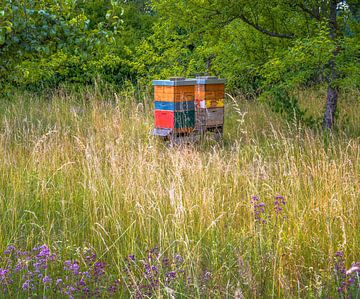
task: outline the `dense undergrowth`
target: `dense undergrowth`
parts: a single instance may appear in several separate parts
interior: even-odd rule
[[[5,253],[0,255],[0,293],[11,297],[72,296],[127,297],[166,296],[170,297],[287,298],[335,298],[340,296],[354,298],[359,295],[359,275],[355,263],[359,261],[360,228],[359,184],[360,164],[358,92],[342,96],[337,131],[330,135],[307,128],[295,121],[291,122],[270,111],[265,103],[228,98],[224,139],[220,144],[208,138],[193,146],[169,147],[149,135],[153,124],[151,96],[130,88],[121,92],[97,86],[74,91],[60,89],[37,95],[23,92],[0,104],[0,185],[0,250]],[[301,105],[309,107],[309,113],[319,117],[323,103],[318,100],[320,91],[298,91]]]

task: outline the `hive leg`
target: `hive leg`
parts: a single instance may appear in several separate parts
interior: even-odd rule
[[[222,140],[223,136],[223,127],[219,127],[215,129],[214,134],[214,138],[217,142],[218,141]]]

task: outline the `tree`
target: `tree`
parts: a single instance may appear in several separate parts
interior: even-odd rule
[[[266,44],[265,49],[272,49],[274,53],[267,53],[259,59],[261,67],[257,74],[261,74],[265,88],[271,90],[278,89],[279,86],[290,89],[297,85],[306,84],[320,77],[326,77],[328,89],[323,121],[323,128],[333,129],[339,91],[344,77],[348,76],[346,64],[355,63],[359,71],[359,60],[354,61],[354,57],[348,54],[352,52],[354,56],[358,47],[351,42],[354,37],[345,37],[344,25],[349,23],[350,17],[358,13],[358,2],[354,1],[326,0],[278,0],[271,1],[259,0],[254,1],[240,0],[186,0],[182,1],[170,0],[158,0],[153,2],[160,15],[161,21],[171,23],[174,27],[183,28],[189,36],[189,40],[196,40],[201,46],[205,35],[217,35],[219,38],[228,27],[247,32],[247,36],[256,35],[261,44]],[[215,44],[223,42],[215,39]],[[231,47],[231,42],[227,41],[227,45]],[[265,58],[266,54],[272,58]],[[207,44],[211,38],[206,40]]]
[[[93,78],[100,77],[111,82],[118,84],[133,76],[131,61],[135,47],[143,37],[151,30],[153,19],[146,4],[147,0],[133,0],[129,1],[111,0],[88,1],[82,0],[46,0],[42,1],[24,0],[0,0],[0,93],[4,91],[3,85],[22,86],[36,89],[42,86],[53,86],[63,82],[76,82],[84,84],[93,82]]]
[[[338,76],[338,73],[336,68],[335,59],[341,49],[337,47],[333,52],[333,55],[329,61],[330,73],[328,79],[328,89],[326,105],[323,123],[323,127],[329,129],[333,127],[337,105],[338,97],[338,86],[336,86],[335,82]],[[340,2],[339,0],[330,0],[329,3],[328,23],[330,39],[336,44],[339,35],[339,31],[337,19],[337,7]]]

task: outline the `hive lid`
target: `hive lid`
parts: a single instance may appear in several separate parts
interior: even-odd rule
[[[169,80],[172,81],[182,81],[186,79],[185,77],[170,77]]]
[[[171,77],[167,80],[153,80],[152,85],[155,86],[188,86],[195,85],[196,83],[196,79],[189,79],[182,77]]]
[[[196,83],[199,84],[225,84],[226,80],[221,78],[219,78],[215,76],[197,76],[196,79]]]
[[[196,76],[196,79],[209,79],[207,80],[212,79],[218,79],[218,77],[214,76]]]

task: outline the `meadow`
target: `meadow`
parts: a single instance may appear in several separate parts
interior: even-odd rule
[[[133,89],[117,91],[97,85],[76,90],[59,89],[37,94],[20,92],[11,99],[0,103],[0,236],[0,297],[13,298],[67,297],[168,298],[356,298],[360,296],[359,266],[360,256],[360,124],[358,92],[343,95],[340,100],[338,130],[331,134],[308,128],[294,121],[288,121],[270,110],[265,103],[227,97],[224,141],[218,142],[206,137],[198,144],[172,148],[150,135],[153,123],[151,94]],[[296,92],[313,115],[322,115],[323,91],[309,90]]]

